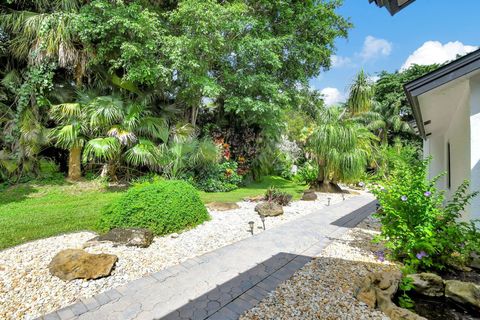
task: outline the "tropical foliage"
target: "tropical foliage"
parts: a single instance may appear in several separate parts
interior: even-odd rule
[[[373,135],[364,127],[358,124],[347,117],[346,109],[337,107],[332,107],[324,110],[317,125],[308,142],[309,150],[318,167],[318,175],[314,185],[320,190],[328,191],[338,189],[337,182],[342,181],[349,182],[360,177],[367,165],[370,154],[371,144],[374,139]]]
[[[471,253],[476,251],[480,247],[479,232],[474,222],[462,222],[460,219],[463,211],[470,201],[478,192],[468,193],[469,185],[466,180],[457,190],[450,201],[444,204],[444,193],[436,188],[435,184],[442,176],[438,176],[432,180],[427,179],[428,165],[428,160],[418,160],[414,164],[406,162],[399,158],[390,176],[373,190],[378,200],[381,208],[377,215],[382,224],[382,232],[379,239],[384,240],[391,255],[406,264],[410,272],[420,269],[442,269],[449,265],[460,266],[467,262]]]
[[[276,152],[262,152],[272,148],[286,128],[283,121],[288,113],[297,113],[310,118],[314,117],[321,102],[319,93],[308,89],[308,80],[330,66],[336,37],[346,37],[351,24],[335,12],[342,1],[217,1],[211,0],[155,1],[9,0],[0,4],[0,128],[5,134],[0,139],[0,178],[5,181],[38,174],[39,159],[50,156],[67,172],[70,179],[77,179],[87,172],[95,172],[115,180],[156,172],[170,178],[188,177],[221,160],[215,151],[222,144],[231,145],[231,160],[237,161],[239,174],[257,177],[272,170],[269,165]],[[244,144],[239,143],[246,134],[252,138]]]

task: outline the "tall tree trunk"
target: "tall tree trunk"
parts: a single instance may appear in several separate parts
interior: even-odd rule
[[[68,170],[68,179],[73,180],[77,180],[81,178],[81,154],[82,148],[80,147],[74,147],[69,151]]]

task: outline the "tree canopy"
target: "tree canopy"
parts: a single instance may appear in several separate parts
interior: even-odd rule
[[[166,123],[167,127],[180,127],[190,124],[195,135],[208,133],[206,129],[211,123],[216,127],[248,127],[259,137],[277,137],[285,112],[296,108],[295,104],[305,92],[309,79],[329,68],[337,37],[346,37],[351,23],[336,13],[341,1],[262,0],[258,1],[242,0],[216,1],[212,0],[134,0],[130,1],[84,0],[10,0],[0,4],[0,106],[2,113],[0,127],[6,134],[0,141],[3,159],[16,163],[14,172],[35,171],[39,157],[53,147],[68,149],[72,158],[74,149],[81,149],[85,165],[99,159],[104,162],[112,159],[92,157],[94,145],[103,150],[120,150],[122,144],[129,152],[138,151],[137,157],[127,165],[149,165],[152,158],[147,145],[159,146],[168,142],[143,130],[141,120],[148,119]],[[121,101],[105,121],[94,122],[92,117],[102,108],[91,101]],[[138,139],[122,140],[128,131]],[[80,100],[87,96],[90,102]]]

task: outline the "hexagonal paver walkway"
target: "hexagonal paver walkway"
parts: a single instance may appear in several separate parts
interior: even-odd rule
[[[83,299],[72,305],[42,317],[40,319],[118,320],[125,319],[238,319],[239,315],[256,305],[260,300],[314,257],[319,254],[332,238],[338,237],[349,228],[353,227],[375,210],[375,201],[372,195],[361,195],[331,206],[238,242],[186,261],[181,264],[150,275],[87,299]]]

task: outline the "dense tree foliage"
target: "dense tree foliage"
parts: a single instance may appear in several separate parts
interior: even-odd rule
[[[48,154],[59,155],[63,149],[69,155],[70,178],[79,178],[82,168],[104,168],[113,178],[119,169],[151,170],[163,173],[169,170],[161,159],[167,154],[176,154],[175,160],[184,159],[177,136],[186,130],[190,143],[201,135],[207,138],[231,128],[250,131],[256,146],[244,163],[253,166],[260,164],[258,151],[282,135],[284,114],[299,109],[310,118],[318,112],[304,101],[309,97],[308,80],[329,67],[336,37],[347,37],[350,22],[335,13],[342,1],[263,0],[259,1],[241,0],[219,1],[210,0],[156,1],[142,0],[122,1],[100,0],[9,0],[0,4],[0,112],[0,129],[5,133],[0,139],[0,165],[3,179],[38,172],[38,159]],[[235,157],[246,157],[240,149],[231,151]],[[195,143],[211,150],[209,143]]]

